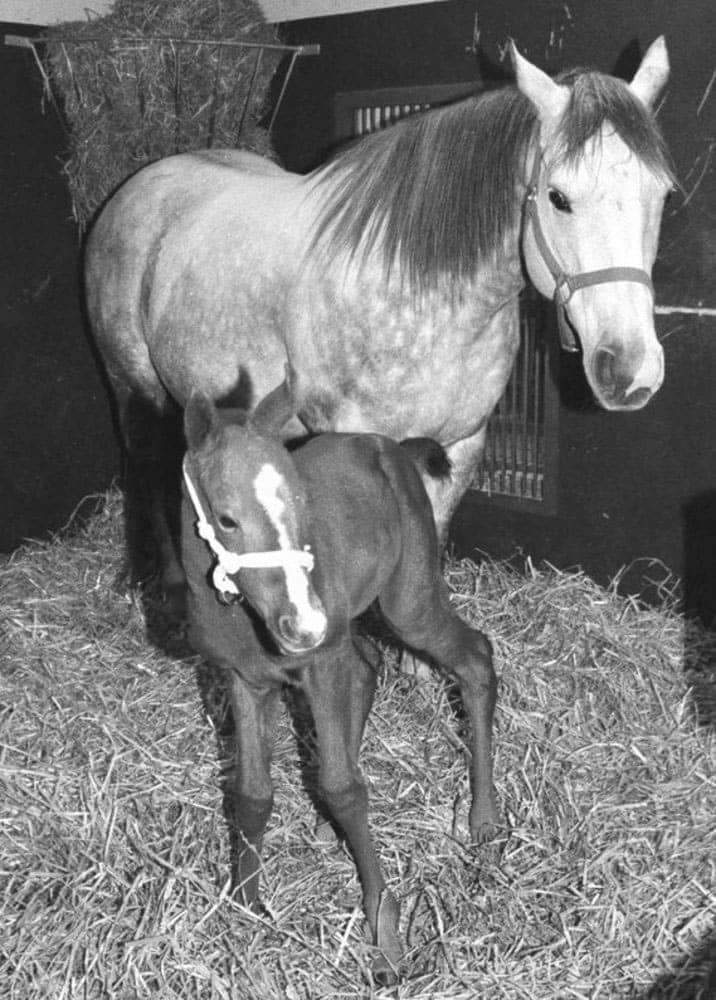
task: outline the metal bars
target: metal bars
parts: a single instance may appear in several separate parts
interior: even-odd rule
[[[541,502],[544,498],[545,474],[545,418],[546,352],[534,313],[524,302],[521,307],[521,342],[514,368],[505,391],[489,421],[485,451],[472,483],[472,487],[487,493],[513,497],[518,499]]]

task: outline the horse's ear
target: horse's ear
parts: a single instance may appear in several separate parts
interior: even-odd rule
[[[255,429],[260,432],[272,435],[278,435],[284,426],[295,414],[295,409],[292,388],[292,370],[287,362],[285,370],[286,374],[283,382],[264,397],[257,405],[251,416],[251,422]]]
[[[548,75],[520,54],[514,42],[510,40],[509,46],[511,59],[516,78],[517,87],[532,103],[536,107],[542,126],[555,127],[565,110],[569,99],[569,89],[553,81]]]
[[[217,412],[213,402],[209,397],[197,390],[192,390],[184,411],[184,431],[189,451],[195,451],[201,447],[217,423]]]
[[[632,92],[639,100],[649,108],[652,108],[668,79],[670,70],[668,53],[664,36],[660,36],[651,45],[645,54],[637,71],[629,85]]]

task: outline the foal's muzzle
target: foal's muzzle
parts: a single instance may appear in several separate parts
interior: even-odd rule
[[[278,618],[277,625],[274,635],[277,643],[283,652],[290,655],[297,655],[310,652],[320,647],[326,637],[328,629],[328,623],[325,616],[314,612],[312,626],[307,628],[297,617],[290,615],[282,615]]]

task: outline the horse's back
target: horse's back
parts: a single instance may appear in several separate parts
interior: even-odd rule
[[[87,263],[90,270],[95,269],[104,254],[129,246],[148,255],[158,236],[170,240],[175,231],[188,223],[201,230],[203,221],[217,204],[230,221],[267,186],[275,198],[285,189],[294,190],[300,183],[300,178],[286,171],[272,161],[249,152],[234,150],[209,150],[175,155],[156,161],[140,170],[123,183],[102,209],[90,233],[87,246]]]

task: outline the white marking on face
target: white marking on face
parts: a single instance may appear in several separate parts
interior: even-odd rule
[[[254,492],[256,497],[277,533],[279,548],[283,550],[291,550],[295,548],[290,539],[285,520],[286,506],[280,495],[280,488],[285,485],[285,481],[275,468],[267,463],[261,467],[254,481]],[[303,628],[307,631],[318,635],[325,632],[327,625],[325,614],[314,607],[310,599],[309,582],[306,570],[298,565],[287,562],[282,568],[285,575],[287,592],[290,602],[294,605]]]

